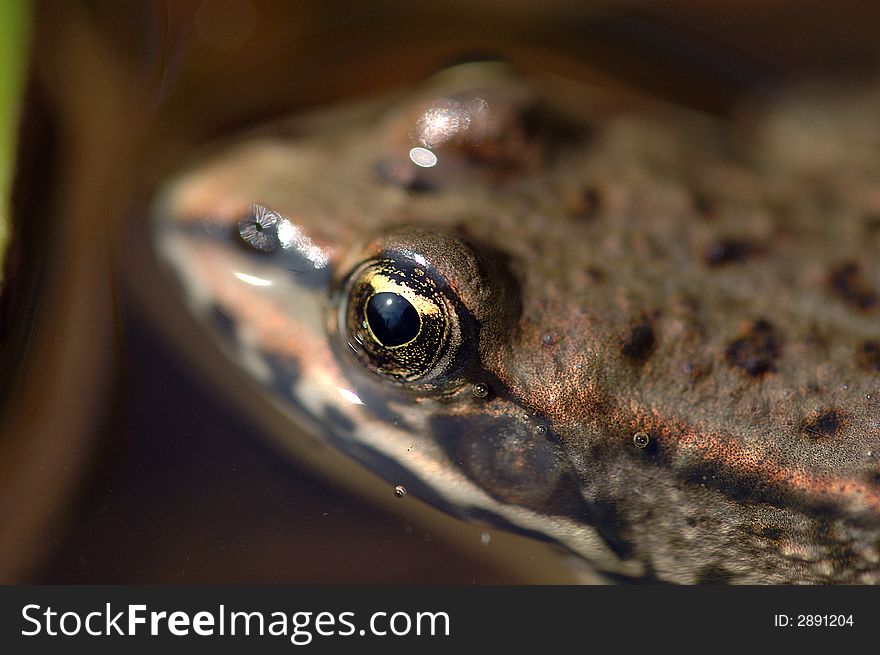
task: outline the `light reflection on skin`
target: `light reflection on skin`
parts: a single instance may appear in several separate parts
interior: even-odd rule
[[[476,144],[483,140],[492,129],[492,117],[489,105],[485,98],[476,97],[466,103],[444,98],[433,103],[417,120],[412,139],[425,148],[434,149],[450,141],[460,141],[466,138],[468,142]],[[415,163],[422,165],[417,160],[413,159]]]
[[[420,167],[427,168],[433,167],[438,162],[437,157],[431,150],[421,147],[415,147],[410,150],[409,155],[411,161]]]
[[[235,277],[244,282],[253,286],[263,287],[270,286],[273,284],[271,280],[269,280],[237,271],[233,273]]]
[[[280,245],[285,249],[294,248],[304,257],[311,261],[315,268],[325,268],[329,262],[329,258],[326,252],[322,249],[314,244],[312,240],[302,232],[301,228],[287,219],[281,219],[278,224],[277,234]]]
[[[441,99],[430,106],[418,120],[415,127],[416,135],[416,141],[426,148],[434,148],[446,142],[467,130],[470,123],[470,115],[466,108],[458,101],[446,99]]]
[[[352,391],[348,389],[340,387],[338,389],[342,398],[353,404],[360,405],[364,404],[358,395]]]

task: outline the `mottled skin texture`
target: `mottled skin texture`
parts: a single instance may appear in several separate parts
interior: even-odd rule
[[[558,541],[609,575],[671,582],[880,583],[880,191],[880,163],[837,120],[877,142],[880,128],[871,122],[880,105],[871,95],[810,104],[794,96],[736,126],[661,104],[620,109],[594,91],[558,84],[543,98],[521,81],[489,65],[453,72],[397,103],[297,125],[297,138],[257,135],[193,169],[158,205],[159,248],[180,277],[195,314],[223,313],[227,351],[269,389],[290,401],[292,417],[308,415],[360,461],[379,467],[358,448],[367,440],[415,477],[408,489],[462,516],[496,516],[500,522]],[[479,326],[474,357],[448,387],[426,392],[376,377],[347,353],[345,328],[336,320],[346,276],[357,264],[379,254],[395,228]],[[252,256],[231,232],[256,202],[285,216],[329,256],[328,279],[309,288],[309,306],[296,298],[283,261]],[[470,107],[472,127],[431,146],[439,164],[420,169],[406,157],[410,147],[427,145],[414,126],[439,97]],[[280,389],[266,362],[294,364],[308,384]],[[235,285],[227,271],[248,266],[272,285]],[[366,405],[344,403],[334,391],[342,384],[357,390]],[[474,98],[485,100],[492,113],[475,122]],[[484,399],[470,392],[479,381],[491,390]],[[493,262],[489,267],[461,265],[475,258]],[[430,230],[407,240],[407,226]]]

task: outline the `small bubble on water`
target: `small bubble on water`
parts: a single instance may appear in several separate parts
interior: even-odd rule
[[[478,382],[472,386],[472,392],[474,396],[479,398],[483,398],[487,397],[489,393],[489,389],[488,385],[482,382]]]
[[[643,431],[639,431],[633,435],[633,442],[635,446],[641,449],[645,448],[649,443],[650,439],[648,435]]]
[[[394,495],[398,498],[402,498],[406,496],[407,492],[406,488],[402,485],[396,485],[394,489]]]
[[[542,337],[542,341],[544,345],[549,346],[553,344],[554,340],[554,338],[552,334],[546,334]]]
[[[872,394],[869,393],[865,395],[867,400],[871,400],[872,398]]]
[[[536,431],[539,435],[543,436],[547,434],[548,430],[548,428],[544,425],[539,425],[536,427]]]
[[[484,530],[481,534],[481,543],[485,546],[489,545],[491,541],[491,536],[489,532],[485,531]]]

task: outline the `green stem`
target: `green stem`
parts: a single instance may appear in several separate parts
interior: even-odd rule
[[[30,0],[0,0],[0,279],[3,274],[3,264],[9,232],[10,193],[14,166],[18,127],[18,120],[25,76],[30,26]]]

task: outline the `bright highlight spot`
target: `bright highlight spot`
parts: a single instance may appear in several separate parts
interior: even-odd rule
[[[261,287],[271,286],[273,281],[240,272],[234,272],[235,277],[244,282],[251,285]]]
[[[348,389],[342,388],[338,388],[340,393],[343,398],[353,404],[363,405],[364,404],[356,393]]]
[[[410,150],[409,155],[410,159],[418,166],[427,168],[432,167],[436,164],[438,160],[435,154],[426,148],[420,147],[415,147]]]
[[[294,248],[303,256],[309,260],[317,268],[324,268],[329,262],[329,258],[325,251],[313,243],[311,239],[303,233],[300,227],[294,224],[289,219],[282,219],[278,224],[277,231],[277,235],[279,242],[284,249]]]

